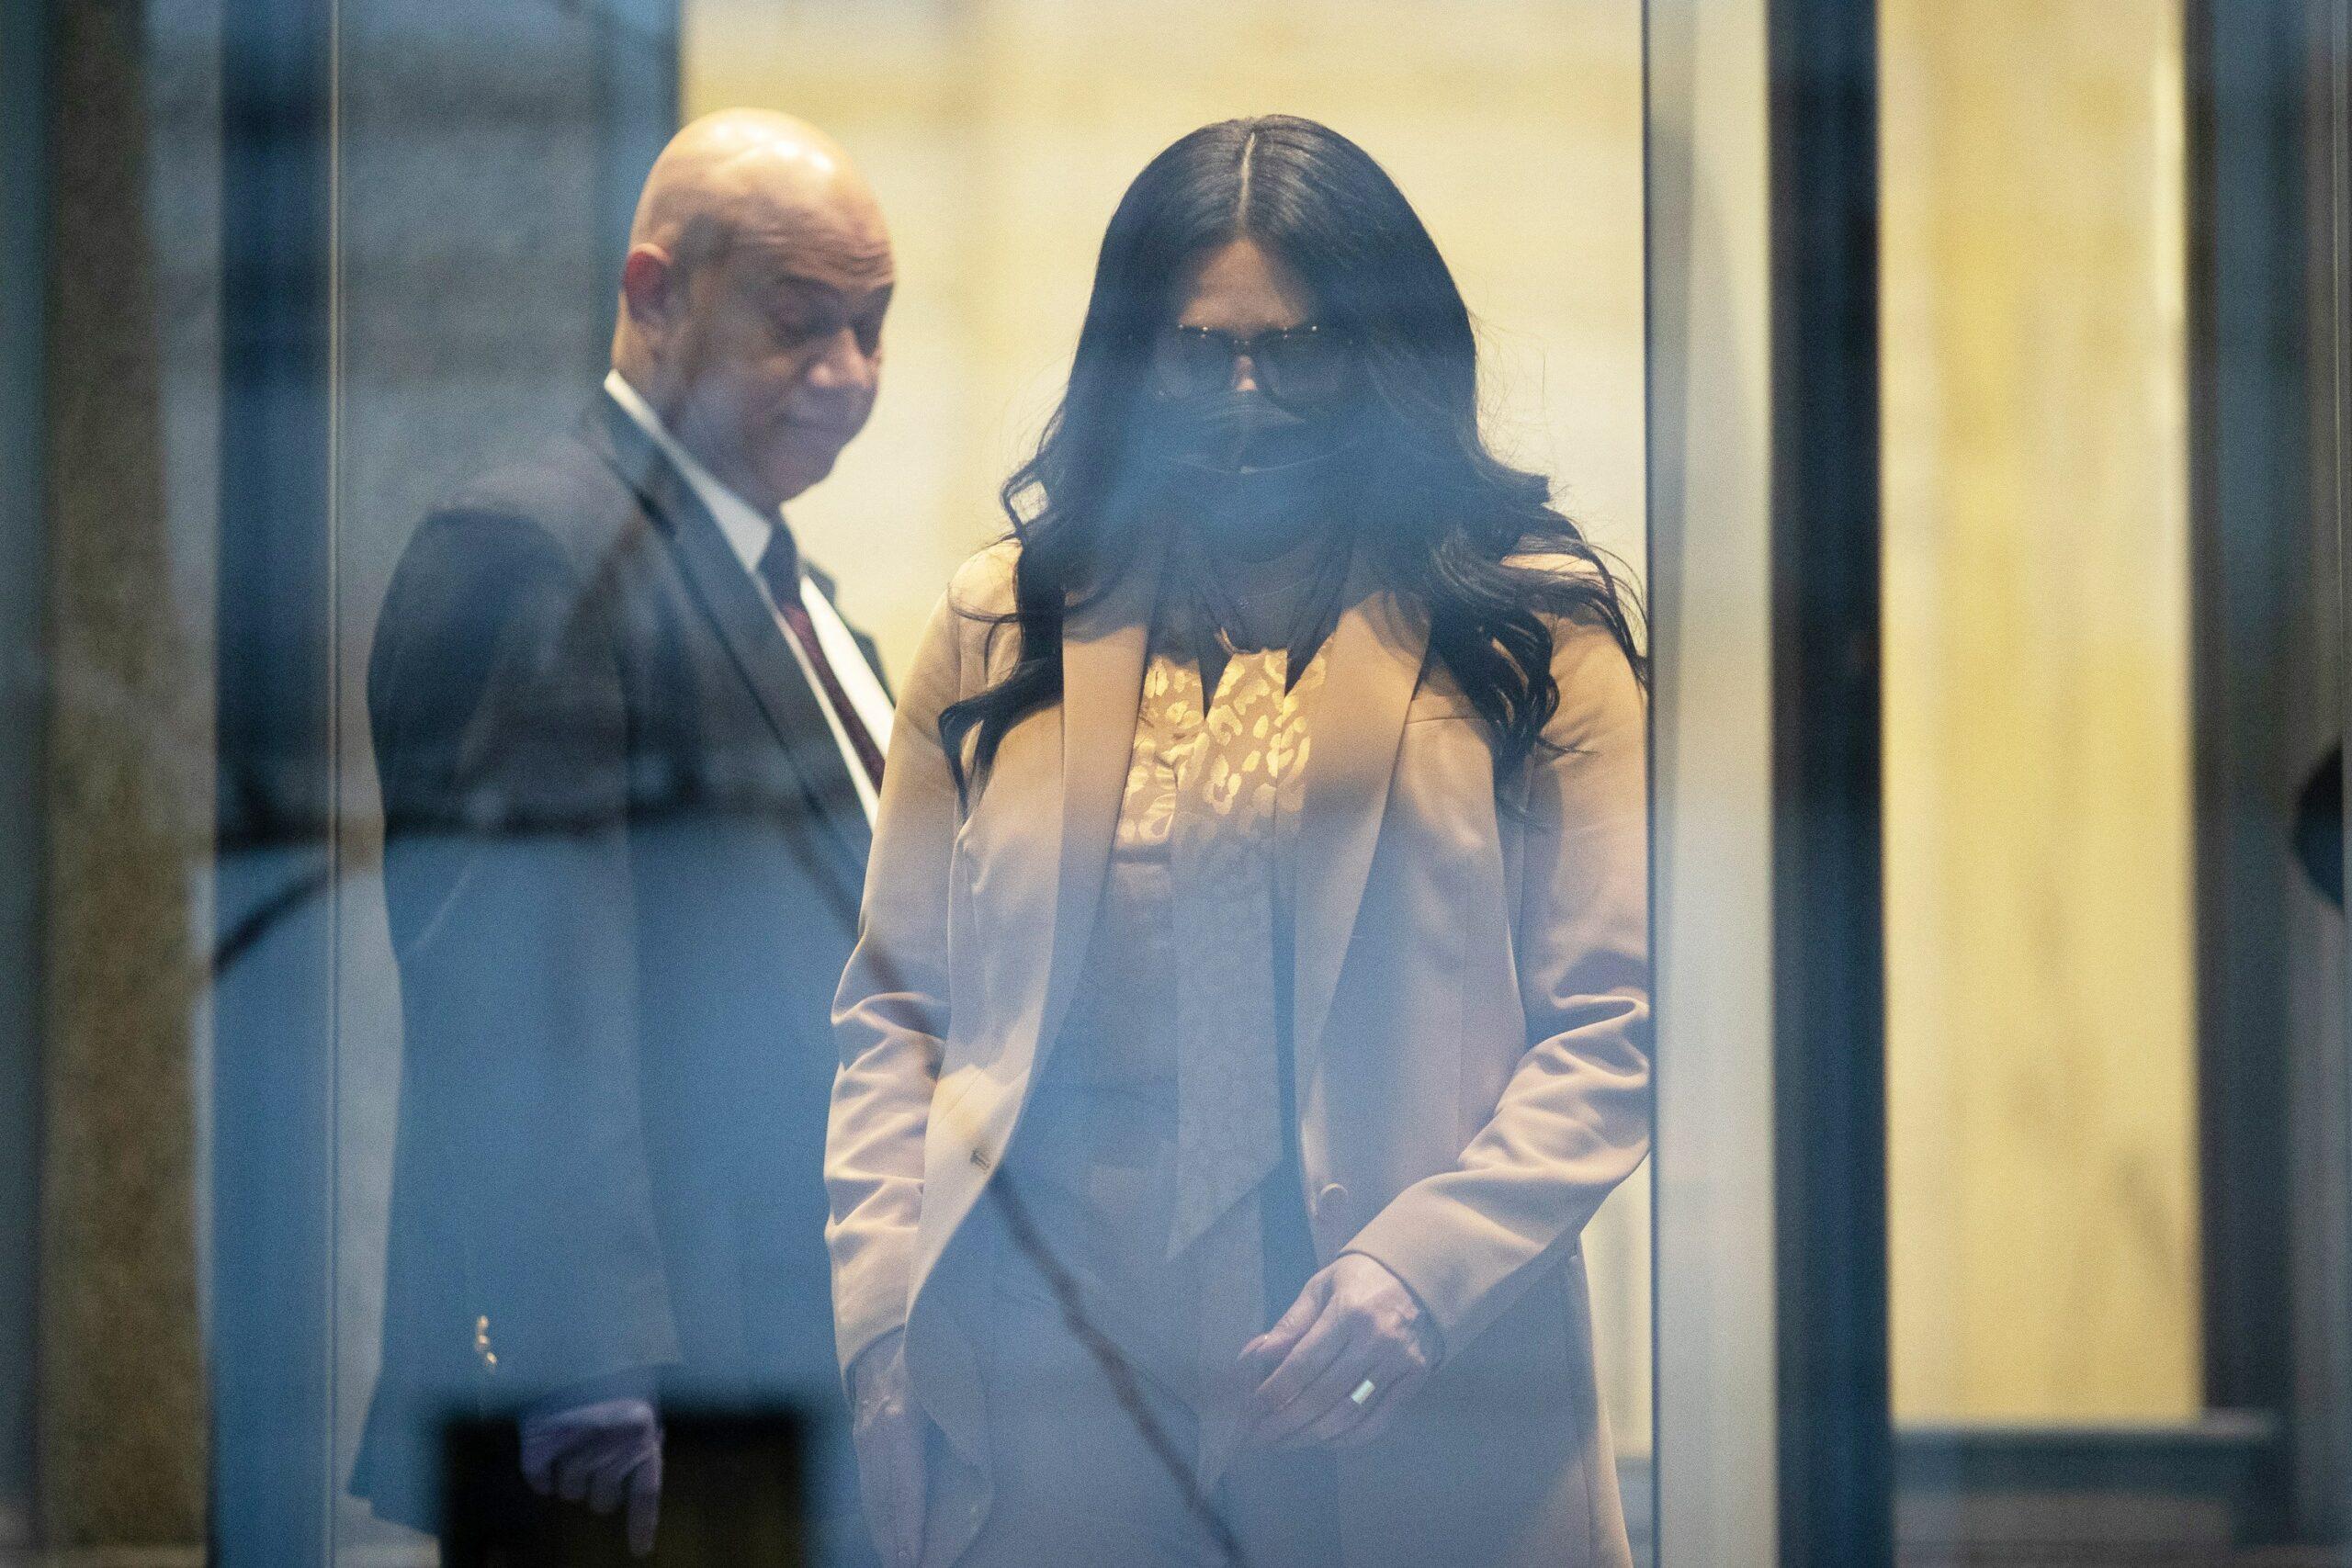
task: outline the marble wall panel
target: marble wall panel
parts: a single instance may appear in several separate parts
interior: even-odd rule
[[[2193,1032],[2181,22],[2177,4],[2078,0],[2024,7],[1996,0],[1882,0],[1886,795],[1894,1392],[1904,1419],[2091,1420],[2188,1416],[2201,1399]]]

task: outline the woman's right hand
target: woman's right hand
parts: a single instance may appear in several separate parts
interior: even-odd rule
[[[853,1366],[853,1438],[859,1468],[862,1502],[876,1545],[888,1568],[917,1568],[922,1548],[926,1496],[922,1416],[911,1399],[904,1355],[904,1332],[893,1332],[865,1349]]]

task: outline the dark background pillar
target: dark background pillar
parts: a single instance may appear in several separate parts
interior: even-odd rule
[[[1774,1066],[1781,1568],[1893,1568],[1894,1474],[1888,1336],[1884,955],[1881,774],[1877,48],[1871,8],[1828,0],[1772,0],[1768,23],[1770,160]]]
[[[187,654],[167,536],[154,240],[149,226],[150,128],[143,6],[128,0],[54,0],[51,3],[49,335],[46,422],[46,642],[41,979],[38,1518],[44,1544],[58,1548],[170,1545],[193,1541],[201,1525],[205,1451],[198,1315],[195,1167],[198,1134],[189,1033],[200,982],[190,886],[208,852],[197,671]]]
[[[0,491],[0,1551],[29,1544],[32,1532],[39,1115],[40,788],[44,704],[41,681],[46,525],[43,500],[45,287],[0,290],[0,471],[13,478]],[[47,18],[41,6],[0,6],[0,253],[16,258],[19,277],[47,276]]]

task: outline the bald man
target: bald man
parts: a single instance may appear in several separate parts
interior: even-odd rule
[[[663,1482],[663,1408],[797,1406],[817,1433],[821,1562],[854,1560],[860,1540],[833,1348],[821,1163],[833,1055],[829,1001],[851,948],[890,711],[873,647],[835,611],[831,583],[800,557],[781,508],[827,475],[874,405],[893,274],[889,240],[871,192],[837,144],[799,120],[734,110],[687,126],[658,159],[639,201],[623,275],[610,378],[575,429],[459,490],[422,522],[399,566],[377,630],[368,696],[387,815],[386,893],[406,1025],[381,1371],[353,1486],[384,1517],[438,1529],[446,1489],[463,1489],[469,1517],[535,1508],[524,1486],[610,1515],[639,1552],[653,1543]],[[485,1473],[441,1474],[440,1429],[451,1416],[512,1418],[513,1442]]]

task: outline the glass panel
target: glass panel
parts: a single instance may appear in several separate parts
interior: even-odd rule
[[[617,1477],[637,1398],[658,1391],[670,1447],[663,1548],[686,1562],[782,1560],[760,1513],[806,1501],[826,1562],[864,1533],[826,1318],[818,1120],[836,1098],[836,1203],[854,1196],[876,1072],[933,1073],[925,1204],[973,1189],[918,1267],[941,1315],[904,1326],[930,1483],[914,1512],[930,1532],[978,1529],[973,1454],[1007,1439],[956,1403],[978,1324],[1021,1310],[1075,1370],[1072,1385],[983,1383],[988,1420],[1038,1414],[1035,1445],[1091,1476],[1092,1532],[1204,1529],[1260,1564],[1314,1561],[1342,1530],[1331,1451],[1211,1460],[1242,1345],[1316,1276],[1453,1359],[1400,1423],[1367,1517],[1419,1486],[1428,1561],[1453,1560],[1463,1530],[1590,1530],[1611,1558],[1620,1495],[1634,1560],[1651,1561],[1647,1123],[1641,709],[1606,629],[1563,678],[1556,739],[1498,799],[1472,682],[1398,648],[1317,543],[1226,583],[1259,546],[1152,504],[1238,649],[1209,659],[1246,670],[1253,636],[1323,673],[1267,695],[1269,724],[1311,726],[1301,773],[1271,758],[1266,822],[1203,840],[1208,766],[1165,753],[1176,825],[1159,859],[1125,734],[1188,721],[1148,694],[1198,670],[1190,589],[1132,629],[1144,716],[1092,702],[1072,617],[1064,755],[1020,723],[959,807],[933,735],[943,665],[924,632],[950,577],[1005,526],[998,492],[1063,395],[1114,207],[1153,155],[1195,126],[1273,106],[1329,123],[1379,160],[1432,236],[1476,325],[1476,416],[1496,456],[1545,479],[1637,606],[1645,572],[1641,11],[1636,0],[1189,6],[684,2],[669,28],[660,6],[502,8],[435,28],[402,0],[340,0],[337,27],[334,734],[342,862],[335,909],[334,1468],[336,1541],[348,1561],[429,1561],[434,1505],[402,1467],[435,1464],[442,1417],[487,1410],[560,1447],[573,1410],[609,1421]],[[1459,441],[1408,389],[1455,341],[1382,295],[1401,252],[1280,254],[1271,285],[1219,296],[1191,267],[1217,248],[1138,253],[1204,309],[1328,313],[1397,428]],[[859,311],[880,305],[861,202],[837,184],[767,229],[717,213],[715,192],[757,206],[760,153],[777,139],[861,170],[887,226],[895,283],[878,354]],[[848,1037],[919,990],[941,1003],[938,1056],[878,1050],[836,1090],[827,1012],[848,951],[868,839],[876,860]],[[1096,729],[1110,737],[1084,968],[1027,904],[1089,829],[1074,806]],[[1501,1450],[1614,1468],[1544,1520],[1478,1506]],[[1275,1144],[1224,1150],[1182,1130],[1215,1095],[1153,1054],[1177,1032],[1278,1096],[1234,1094],[1216,1126],[1272,1125]],[[822,132],[740,117],[656,173],[672,195],[640,210],[616,333],[620,256],[651,154],[673,123],[745,106],[805,117]],[[1170,1209],[1198,1200],[1202,1155],[1275,1162],[1162,1270]],[[1022,1513],[1027,1472],[1001,1474],[976,1561],[1036,1561],[1073,1527]],[[811,1443],[800,1492],[763,1460],[731,1496],[709,1489],[787,1407]],[[1273,148],[1251,152],[1252,196],[1370,223]],[[1427,1185],[1495,1118],[1485,1150],[1551,1192]],[[1317,759],[1384,769],[1357,841],[1315,783]],[[1402,461],[1394,439],[1351,447],[1310,498]],[[1329,595],[1264,633],[1250,595],[1329,581]],[[846,1261],[838,1282],[852,1333],[889,1293]],[[893,781],[869,813],[857,730],[888,747]],[[890,729],[854,626],[919,723]],[[767,542],[779,501],[808,578],[777,575]],[[1200,841],[1266,855],[1262,884],[1196,855]],[[1281,423],[1281,365],[1232,366]],[[450,1473],[516,1493],[511,1449]],[[1341,1418],[1413,1373],[1373,1371],[1367,1402],[1310,1391]],[[1183,491],[1197,513],[1239,515],[1230,491]],[[1264,897],[1265,943],[1227,934]],[[746,410],[780,387],[781,434]],[[1354,761],[1354,725],[1394,730]],[[1383,517],[1396,484],[1347,509]],[[629,396],[599,392],[611,354]]]
[[[905,282],[893,310],[888,397],[833,479],[794,508],[795,525],[819,559],[865,563],[852,594],[896,669],[905,664],[945,574],[1004,525],[988,502],[1061,389],[1103,221],[1136,169],[1186,127],[1270,103],[1337,127],[1379,157],[1422,214],[1480,322],[1488,436],[1508,458],[1556,477],[1558,501],[1622,565],[1643,561],[1640,8],[1633,4],[1510,0],[1442,9],[1396,0],[1377,11],[1274,3],[1217,9],[1216,24],[1191,28],[1162,6],[1068,6],[1004,0],[952,9],[867,5],[792,12],[744,0],[688,0],[682,57],[688,115],[735,104],[791,105],[856,148],[889,212]],[[1628,1508],[1645,1507],[1649,1427],[1648,1174],[1645,1167],[1587,1230],[1604,1398],[1627,1470]],[[891,518],[888,547],[876,551],[876,518]],[[1170,39],[1182,36],[1183,61],[1168,69]]]
[[[2331,491],[2336,397],[2324,351],[2328,73],[2312,7],[1882,3],[1885,767],[1893,1364],[1906,1560],[2221,1561],[2234,1543],[2324,1540],[2341,1487],[2335,1419],[2324,1411],[2340,1366],[2341,1166],[2340,921],[2294,853],[2339,878],[2340,779],[2324,769],[2339,736],[2335,518],[2312,502]]]
[[[1101,1477],[1088,1550],[1199,1500],[1254,1562],[1318,1561],[1347,1529],[1375,1553],[1450,1563],[1511,1461],[1614,1468],[1569,1495],[1653,1539],[1652,1455],[1690,1506],[1672,1555],[1695,1564],[1769,1553],[1772,1226],[1770,6],[1761,0],[436,0],[16,6],[0,28],[7,252],[37,276],[0,310],[0,1549],[94,1562],[311,1560],[427,1564],[456,1518],[551,1530],[553,1561],[622,1555],[614,1530],[522,1485],[517,1420],[610,1482],[639,1475],[656,1395],[671,1460],[663,1558],[785,1561],[786,1538],[830,1530],[821,1562],[864,1531],[837,1369],[819,1151],[836,1071],[828,1019],[874,851],[880,945],[854,1020],[896,1019],[908,1082],[876,1188],[976,1209],[931,1222],[926,1283],[944,1314],[906,1326],[928,1529],[1020,1562],[1018,1476],[970,1512],[987,1451]],[[2348,1180],[2342,947],[2345,0],[2287,6],[1883,0],[1886,819],[1895,1410],[1910,1562],[2220,1558],[2234,1536],[2322,1543],[2346,1530]],[[1460,640],[1420,658],[1330,570],[1291,578],[1207,521],[1296,521],[1244,504],[1269,466],[1193,447],[1152,538],[1188,541],[1168,620],[1061,629],[1073,668],[1123,645],[1139,694],[1239,660],[1324,657],[1322,684],[1235,681],[1330,791],[1280,773],[1233,829],[1205,784],[1220,734],[1109,681],[1000,727],[995,769],[957,797],[922,630],[1082,362],[1080,331],[1120,197],[1189,130],[1274,105],[1354,136],[1400,186],[1452,272],[1399,336],[1448,342],[1453,284],[1476,324],[1475,417],[1646,586],[1655,504],[1679,990],[1667,1233],[1675,1271],[1660,1424],[1653,1409],[1634,705],[1612,652],[1561,693],[1569,743],[1499,800]],[[1242,1361],[1204,1301],[1240,1304],[1250,1330],[1353,1241],[1358,1298],[1436,1329],[1452,1382],[1407,1402],[1349,1507],[1313,1448],[1297,1472],[1202,1465],[1216,1393],[1172,1324]],[[1385,395],[1387,441],[1345,446],[1328,499],[1423,450],[1398,430],[1460,437],[1409,394],[1427,361],[1337,310],[1402,252],[1366,254],[1266,232],[1281,267],[1196,268],[1204,245],[1136,246],[1141,275],[1182,276],[1102,366],[1182,319],[1242,344],[1216,350],[1246,408],[1314,455],[1265,336],[1329,312]],[[640,183],[681,118],[741,105],[791,108],[830,134],[737,122],[864,169],[896,254],[879,402],[831,467],[875,348],[850,300],[872,247],[837,244],[832,282],[760,270],[858,227],[835,203],[735,230],[653,213],[617,301]],[[1220,1240],[1127,1291],[1207,1154],[1272,1167],[1210,1218]],[[1022,1403],[975,1363],[1050,1341],[1112,1390]],[[858,736],[884,739],[883,698],[851,625],[917,716],[877,840]],[[1120,465],[1173,433],[1120,398],[1080,399]],[[1332,206],[1281,186],[1291,152],[1238,151],[1198,180]],[[1338,522],[1439,515],[1434,485],[1364,485]],[[695,201],[749,197],[742,143],[704,142]],[[1060,782],[1099,739],[1091,829]],[[808,585],[764,547],[786,497]],[[790,388],[788,433],[745,414],[763,387]],[[600,389],[617,349],[649,412]],[[1334,882],[1363,878],[1343,919],[1317,913]]]
[[[666,46],[625,26],[630,7],[500,6],[449,19],[399,0],[343,0],[336,6],[335,782],[345,846],[335,901],[335,1514],[338,1541],[352,1555],[427,1556],[443,1502],[433,1490],[444,1419],[513,1407],[501,1378],[529,1379],[527,1366],[497,1367],[503,1319],[486,1303],[528,1293],[486,1282],[469,1244],[487,1234],[509,1256],[571,1247],[579,1278],[625,1295],[600,1252],[635,1210],[615,1186],[585,1179],[566,1240],[543,1186],[554,1178],[546,1119],[524,1105],[563,1090],[521,1073],[603,1073],[605,1094],[633,1093],[609,1060],[597,1066],[595,1019],[548,1014],[556,999],[521,979],[537,961],[578,987],[595,914],[565,939],[525,903],[489,919],[462,907],[469,890],[498,888],[609,907],[627,901],[626,885],[592,893],[569,882],[563,849],[582,829],[546,796],[546,769],[477,773],[482,826],[473,831],[444,820],[449,801],[427,788],[409,796],[410,821],[388,828],[372,723],[413,726],[402,755],[450,777],[465,704],[479,700],[479,665],[410,659],[388,698],[400,624],[451,644],[478,638],[477,660],[528,608],[529,562],[477,541],[472,604],[386,619],[381,607],[418,525],[472,480],[529,458],[574,427],[603,374],[613,318],[605,163],[648,109],[626,93],[634,57]],[[413,868],[406,956],[420,965],[404,994],[388,923],[387,863]],[[444,903],[480,956],[434,971],[429,908]],[[516,1184],[537,1190],[535,1223],[496,1207],[497,1190]],[[614,1126],[575,1131],[615,1142],[610,1170],[633,1139]],[[475,1206],[510,1224],[478,1233],[458,1218]],[[593,1339],[595,1312],[583,1306],[570,1330]],[[566,1266],[547,1258],[538,1279],[560,1279]],[[512,721],[491,745],[516,743]]]
[[[1656,1195],[1656,1441],[1657,1560],[1675,1564],[1754,1562],[1779,1532],[1777,1166],[1774,937],[1772,378],[1767,7],[1760,0],[1653,0],[1645,7],[1650,554],[1655,635],[1654,776],[1659,1047]]]

